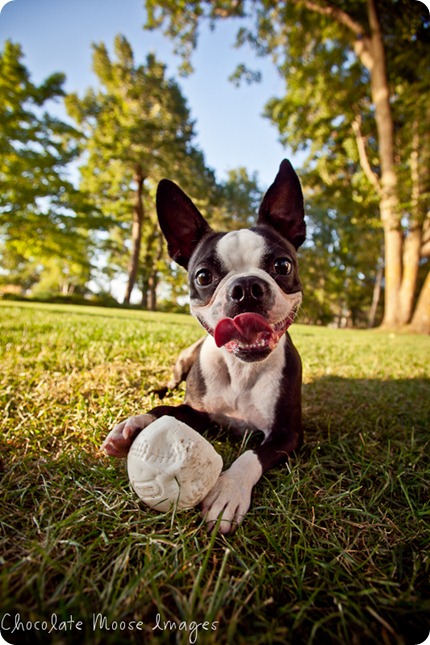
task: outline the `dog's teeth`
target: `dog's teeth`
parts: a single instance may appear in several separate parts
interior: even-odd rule
[[[248,350],[259,349],[263,348],[267,346],[267,341],[263,339],[261,339],[252,344],[243,344],[239,343],[238,345],[238,349],[243,350]]]

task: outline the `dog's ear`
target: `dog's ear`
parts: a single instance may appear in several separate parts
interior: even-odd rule
[[[193,252],[201,239],[212,230],[191,200],[175,183],[166,179],[159,181],[156,198],[157,213],[161,229],[167,241],[169,255],[177,263],[186,268]]]
[[[306,225],[304,219],[304,205],[303,196],[299,179],[290,162],[284,158],[281,164],[277,176],[265,195],[259,209],[257,224],[270,225],[285,238],[293,244],[296,249],[304,242],[306,235]]]

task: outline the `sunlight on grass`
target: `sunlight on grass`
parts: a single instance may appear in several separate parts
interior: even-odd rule
[[[159,399],[150,391],[166,383],[178,351],[202,335],[199,326],[188,316],[66,306],[0,303],[2,326],[0,392],[2,408],[1,565],[1,600],[5,639],[17,643],[142,643],[179,642],[228,643],[417,643],[424,639],[429,622],[429,514],[430,341],[429,337],[294,326],[291,333],[304,361],[303,405],[306,445],[293,461],[267,474],[256,488],[252,508],[242,527],[232,537],[208,536],[197,509],[172,515],[150,511],[132,494],[123,462],[103,457],[97,449],[109,428],[120,419],[152,408]],[[82,628],[10,632],[16,615],[27,621],[81,620]],[[212,441],[228,465],[235,457],[242,444],[228,440],[224,434]],[[182,401],[183,391],[168,396],[172,405]]]

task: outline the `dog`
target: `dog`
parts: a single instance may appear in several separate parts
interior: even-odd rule
[[[162,415],[172,415],[202,433],[214,424],[242,434],[246,431],[259,431],[264,437],[261,444],[242,453],[221,476],[202,503],[202,511],[211,532],[219,519],[219,531],[224,534],[234,531],[250,508],[252,489],[267,470],[283,462],[302,445],[301,400],[302,365],[300,357],[287,331],[302,302],[302,289],[298,273],[297,250],[304,241],[306,233],[303,196],[299,178],[288,160],[284,160],[274,181],[262,199],[255,228],[215,233],[189,198],[173,181],[162,179],[157,190],[156,205],[160,227],[167,241],[170,257],[188,271],[191,311],[208,334],[180,354],[169,386],[174,387],[186,377],[186,394],[184,404],[177,406],[159,405],[145,414],[131,417],[113,428],[101,446],[109,456],[125,457],[137,434]]]

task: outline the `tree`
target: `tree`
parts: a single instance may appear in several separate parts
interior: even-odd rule
[[[381,253],[382,234],[378,227],[376,217],[374,229],[360,218],[357,207],[350,201],[348,205],[342,203],[342,190],[340,186],[335,192],[333,203],[339,205],[339,209],[327,208],[327,191],[323,192],[324,198],[317,192],[312,196],[308,196],[307,217],[307,239],[301,251],[300,276],[305,289],[305,297],[302,306],[306,321],[316,324],[330,324],[334,323],[338,326],[373,326],[377,315],[380,321],[377,290],[380,283],[380,264],[374,261]],[[370,309],[374,300],[374,312],[371,319]]]
[[[255,225],[259,206],[262,200],[264,192],[259,183],[257,173],[253,173],[250,177],[246,168],[242,167],[228,171],[226,180],[220,183],[220,207],[218,215],[216,218],[216,225],[223,229],[230,228],[243,228]]]
[[[270,55],[287,82],[286,95],[268,106],[267,114],[277,124],[285,142],[293,147],[307,149],[315,156],[335,144],[342,150],[342,143],[353,134],[361,169],[367,180],[367,191],[372,190],[378,201],[380,217],[384,233],[385,261],[385,304],[384,325],[391,327],[413,321],[415,325],[430,331],[430,323],[427,278],[418,301],[420,305],[413,314],[419,277],[419,267],[429,252],[429,160],[430,156],[428,92],[430,85],[430,23],[424,5],[406,0],[339,0],[332,2],[321,0],[292,0],[284,2],[248,2],[237,0],[233,2],[195,0],[178,5],[167,1],[157,2],[147,0],[148,26],[154,28],[165,24],[168,35],[175,38],[180,51],[188,58],[197,41],[199,24],[206,19],[212,22],[228,17],[246,18],[245,27],[238,31],[238,44],[251,43],[260,55]],[[248,79],[253,75],[243,66],[242,71]],[[342,158],[348,162],[349,157],[344,147]]]
[[[47,102],[62,98],[64,78],[63,74],[54,74],[39,85],[32,83],[30,75],[22,61],[23,55],[20,45],[7,41],[0,55],[0,181],[2,188],[0,195],[0,227],[2,243],[1,250],[3,273],[2,282],[19,284],[23,290],[33,287],[50,268],[55,257],[64,274],[78,273],[77,267],[89,267],[89,231],[94,222],[91,217],[95,214],[82,194],[76,190],[68,178],[69,165],[77,156],[77,132],[69,125],[51,116],[45,109]]]
[[[185,190],[191,186],[196,194],[210,195],[214,182],[213,173],[206,168],[203,156],[194,143],[194,126],[185,100],[177,83],[166,77],[166,67],[151,54],[142,65],[136,65],[131,47],[124,36],[117,35],[114,45],[115,58],[111,58],[104,44],[94,45],[93,65],[100,87],[88,91],[82,99],[75,94],[69,95],[66,100],[68,110],[82,128],[86,138],[84,163],[81,167],[82,185],[93,197],[102,212],[114,218],[122,237],[129,232],[131,221],[131,246],[128,250],[130,256],[128,264],[128,283],[124,302],[129,303],[132,291],[138,277],[139,263],[142,255],[146,265],[145,270],[149,275],[159,253],[159,244],[152,244],[154,218],[145,207],[146,201],[152,206],[156,183],[164,176],[178,180]],[[126,250],[121,242],[114,251],[111,237],[108,248],[117,258]],[[142,238],[148,243],[142,251]]]

